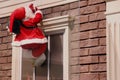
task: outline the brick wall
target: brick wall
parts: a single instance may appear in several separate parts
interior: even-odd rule
[[[80,63],[79,62],[80,66],[79,68],[80,70],[80,79],[83,80],[106,80],[106,24],[105,15],[104,13],[106,9],[104,0],[83,0],[79,3],[81,4],[80,7],[80,55],[79,59]]]
[[[11,45],[12,37],[8,32],[6,28],[7,22],[8,22],[8,18],[0,18],[0,25],[1,23],[0,28],[0,80],[11,80],[11,66],[12,68],[11,63],[12,59],[11,61],[12,57],[11,59],[12,54],[11,49]]]
[[[70,80],[106,80],[106,21],[104,11],[105,13],[106,7],[105,0],[80,0],[80,3],[79,1],[67,4],[54,7],[49,8],[42,10],[44,14],[44,18],[48,18],[65,15],[68,14],[75,17],[74,27],[71,30],[70,36],[71,34],[70,41],[71,41],[70,46]]]

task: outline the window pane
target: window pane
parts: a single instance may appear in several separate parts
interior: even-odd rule
[[[50,35],[50,53],[49,54],[51,55],[48,56],[48,52],[46,52],[47,58],[49,57],[50,59],[49,67],[50,65],[49,69],[50,69],[49,75],[49,79],[52,80],[63,80],[63,34],[56,34],[54,35]],[[48,60],[46,60],[45,64],[41,67],[36,68],[36,80],[47,80],[48,74]]]
[[[36,67],[36,80],[47,80],[47,74],[48,70],[47,72],[48,68],[47,70],[48,66],[48,64],[47,59],[44,64],[42,66]],[[46,56],[49,56],[47,54],[48,52],[46,50],[46,54],[45,52]]]
[[[56,35],[51,35],[50,38],[50,55],[51,53],[50,60],[50,72],[51,80],[63,80],[63,35],[62,34],[58,34]]]
[[[22,80],[26,80],[28,76],[32,79],[33,77],[33,70],[32,59],[24,58],[22,58]]]

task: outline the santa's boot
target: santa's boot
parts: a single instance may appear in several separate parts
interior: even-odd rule
[[[39,55],[39,57],[35,59],[34,64],[34,66],[39,67],[37,66],[42,66],[42,63],[43,65],[46,59],[46,57],[44,53],[43,54],[42,53],[40,57]]]

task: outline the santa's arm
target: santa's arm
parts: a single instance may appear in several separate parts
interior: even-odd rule
[[[41,20],[42,22],[43,15],[41,11],[39,10],[38,9],[35,13],[35,16],[34,17],[29,19],[29,20],[23,22],[27,27],[32,26],[33,26],[40,22]],[[28,26],[28,25],[29,25],[30,26]]]
[[[30,18],[30,22],[33,24],[36,24],[40,22],[41,20],[42,22],[43,15],[41,11],[39,10],[38,9],[35,13],[35,17],[31,19]]]

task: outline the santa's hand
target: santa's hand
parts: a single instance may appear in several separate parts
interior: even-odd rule
[[[37,10],[35,13],[35,16],[37,14],[41,14],[43,19],[43,14],[41,10]]]

